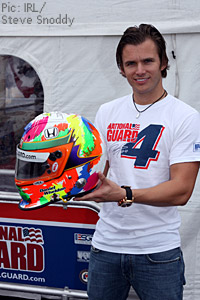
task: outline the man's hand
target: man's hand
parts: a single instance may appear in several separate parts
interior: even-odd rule
[[[99,172],[98,174],[100,182],[100,185],[97,189],[90,193],[82,197],[76,197],[72,200],[77,201],[94,201],[98,203],[101,202],[117,202],[123,199],[126,195],[126,191],[115,183],[105,177],[103,173]]]

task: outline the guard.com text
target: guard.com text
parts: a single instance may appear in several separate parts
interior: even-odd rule
[[[45,278],[36,277],[27,275],[27,274],[16,273],[6,272],[1,272],[0,275],[0,280],[1,278],[4,279],[14,279],[23,281],[38,282],[43,283],[45,282]]]

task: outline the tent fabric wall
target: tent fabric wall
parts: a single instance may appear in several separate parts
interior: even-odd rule
[[[131,88],[126,81],[119,73],[115,60],[115,52],[120,36],[127,27],[144,22],[154,24],[163,33],[167,43],[167,52],[169,57],[170,69],[164,83],[166,90],[200,111],[199,83],[200,79],[200,22],[199,18],[200,4],[197,0],[191,0],[189,6],[187,0],[176,0],[166,1],[162,0],[108,1],[83,1],[79,0],[71,1],[58,0],[55,7],[54,1],[48,0],[42,14],[45,17],[56,17],[61,13],[75,19],[71,27],[66,25],[38,25],[36,19],[38,13],[25,13],[22,8],[15,13],[1,12],[0,19],[4,14],[21,17],[30,17],[34,20],[30,26],[25,24],[16,26],[0,23],[0,55],[7,54],[18,56],[32,65],[40,77],[44,90],[44,108],[46,112],[53,111],[74,112],[80,114],[93,121],[97,110],[101,104],[131,92]],[[200,178],[198,177],[194,193],[187,205],[179,208],[182,219],[181,233],[183,250],[186,264],[186,279],[187,283],[184,293],[184,300],[199,300],[200,294],[200,213]],[[45,1],[37,0],[37,8],[42,7]],[[24,1],[18,0],[17,4],[22,5]]]
[[[82,114],[93,121],[94,117],[99,105],[127,93],[131,93],[131,89],[124,78],[120,75],[115,60],[115,53],[117,44],[120,36],[92,36],[88,37],[1,37],[0,54],[9,54],[17,56],[29,62],[37,72],[42,82],[44,89],[44,99],[45,111],[51,111],[55,110]],[[174,94],[177,88],[176,69],[177,62],[173,57],[172,52],[174,49],[173,41],[174,35],[166,35],[170,65],[170,70],[169,75],[165,82],[166,89],[171,93]]]

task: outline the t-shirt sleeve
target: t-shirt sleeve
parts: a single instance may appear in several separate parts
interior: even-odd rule
[[[189,115],[188,117],[181,121],[177,124],[176,129],[174,133],[174,137],[171,150],[170,153],[170,165],[177,163],[188,162],[200,161],[200,115],[198,112],[194,112],[194,113]]]

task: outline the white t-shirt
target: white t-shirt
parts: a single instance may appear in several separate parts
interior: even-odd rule
[[[132,94],[124,97],[114,100],[101,106],[96,116],[96,125],[105,141],[107,153],[107,157],[110,166],[108,178],[120,185],[127,185],[132,187],[132,189],[153,187],[169,179],[170,165],[185,162],[200,161],[200,117],[198,112],[188,105],[170,95],[149,107],[146,111],[142,112],[139,118],[136,118],[137,112],[133,103]],[[103,203],[100,213],[100,218],[97,224],[92,243],[94,247],[110,252],[135,254],[154,253],[168,250],[180,246],[180,237],[179,233],[180,221],[180,217],[177,208],[173,206],[165,207],[159,207],[135,203],[131,206],[126,208],[119,207],[116,202]],[[136,105],[139,110],[144,110],[147,106]]]

